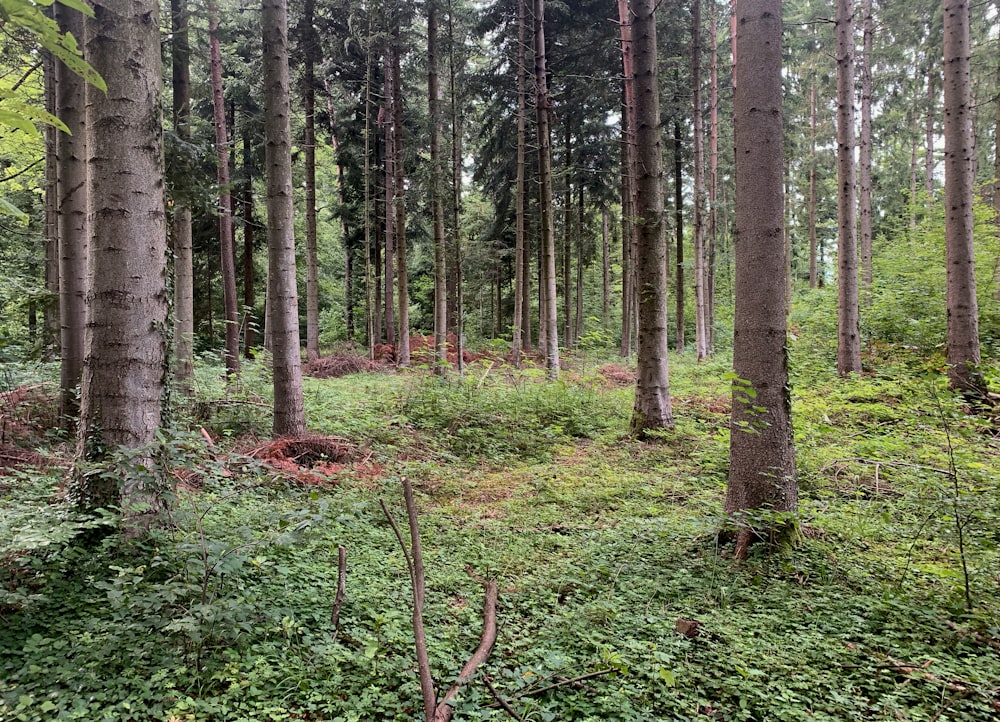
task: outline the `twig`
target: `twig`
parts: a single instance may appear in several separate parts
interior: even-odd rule
[[[538,695],[557,688],[573,684],[589,679],[605,675],[616,671],[613,667],[581,675],[571,679],[566,679],[559,682],[548,685],[544,687],[525,692],[519,695],[519,697]]]
[[[485,584],[485,593],[483,615],[483,629],[479,645],[473,654],[463,667],[459,675],[437,705],[434,713],[433,722],[449,722],[453,713],[453,708],[448,703],[455,698],[462,687],[472,679],[480,665],[484,663],[489,657],[497,638],[496,611],[498,592],[498,586],[496,580],[487,580]],[[503,702],[498,698],[498,702]]]
[[[407,477],[402,477],[402,482],[411,538],[410,550],[412,559],[413,605],[412,619],[421,689],[427,722],[431,722],[435,714],[436,695],[430,669],[425,630],[423,622],[423,612],[425,593],[425,579],[416,507],[414,500],[412,486]]]
[[[338,545],[338,581],[337,590],[333,606],[331,612],[331,623],[334,628],[334,640],[339,635],[339,618],[341,610],[345,600],[346,592],[346,548],[342,545]]]
[[[488,365],[483,375],[477,384],[476,388],[479,390],[483,385],[486,379],[489,374],[495,363],[493,360]]]
[[[483,681],[489,691],[499,706],[505,710],[511,717],[519,722],[523,722],[523,719],[513,708],[497,691],[488,676],[484,676]]]

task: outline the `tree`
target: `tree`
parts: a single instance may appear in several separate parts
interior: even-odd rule
[[[526,83],[527,79],[525,51],[527,15],[526,0],[518,0],[516,67],[517,77],[517,131],[515,207],[515,271],[512,343],[512,360],[516,367],[520,364],[523,342],[525,307],[529,301],[526,294],[525,283],[527,251],[526,242],[525,185],[526,177]]]
[[[261,21],[263,44],[263,85],[265,124],[265,170],[267,189],[267,232],[269,271],[268,275],[269,325],[271,329],[273,361],[274,407],[273,433],[277,436],[298,436],[305,431],[303,404],[294,233],[294,219],[291,160],[290,99],[288,57],[287,0],[263,0]]]
[[[985,392],[985,383],[979,366],[980,356],[973,234],[973,171],[975,160],[970,101],[970,79],[969,0],[944,0],[944,95],[946,251],[947,285],[947,359],[949,366],[949,378],[952,388],[963,392],[980,393]]]
[[[186,193],[175,190],[172,198],[174,202],[172,230],[172,242],[174,258],[174,378],[181,393],[193,394],[194,369],[193,364],[194,317],[193,298],[193,252],[191,203]],[[190,47],[188,27],[188,8],[186,0],[171,0],[173,115],[174,132],[181,143],[189,143],[191,139],[190,119],[191,103],[190,62]],[[183,163],[178,175],[187,180],[189,171],[188,163]],[[174,182],[179,185],[184,182],[178,177]]]
[[[545,285],[544,303],[540,312],[544,318],[546,367],[550,379],[558,378],[560,368],[557,317],[556,268],[553,211],[550,126],[551,104],[547,80],[544,11],[544,0],[534,0],[535,32],[535,72],[539,189],[539,208],[541,219],[542,260],[544,265],[543,281]]]
[[[872,64],[874,30],[873,23],[872,0],[862,0],[863,30],[863,48],[861,78],[861,125],[859,145],[859,204],[858,208],[860,219],[859,227],[862,281],[866,305],[870,302],[870,296],[873,279],[872,256],[872,104],[873,87]]]
[[[77,454],[80,460],[94,461],[117,447],[138,448],[151,443],[161,424],[165,383],[167,299],[167,256],[160,106],[161,76],[158,3],[152,1],[101,0],[93,5],[95,16],[87,44],[87,56],[107,82],[107,93],[93,93],[88,106],[92,139],[89,154],[91,218],[91,282]],[[146,487],[147,475],[137,472],[112,483],[105,474],[87,474],[85,469],[75,476],[71,494],[78,505],[88,508],[120,504],[130,526],[141,528],[163,505],[157,489]]]
[[[859,319],[856,193],[854,90],[855,86],[854,39],[854,0],[838,0],[836,21],[837,43],[837,109],[838,179],[838,292],[838,371],[841,376],[861,371]]]
[[[225,333],[225,361],[227,377],[239,373],[239,329],[235,266],[235,252],[232,217],[232,196],[230,186],[229,161],[229,143],[222,73],[222,60],[219,39],[219,12],[215,0],[208,1],[209,26],[210,72],[212,89],[219,206],[218,228],[221,264],[220,268],[223,286]]]
[[[739,56],[735,69],[734,134],[736,153],[736,241],[733,404],[730,431],[730,467],[724,511],[738,523],[736,557],[743,558],[756,538],[774,539],[783,525],[775,513],[794,513],[797,509],[787,352],[783,198],[783,146],[781,54],[782,21],[781,0],[741,0],[736,4]]]
[[[60,383],[60,412],[64,425],[71,426],[78,412],[77,395],[85,361],[86,300],[88,289],[88,244],[90,232],[88,220],[88,197],[87,90],[85,80],[62,60],[56,60],[56,111],[67,129],[56,136],[59,260],[59,301],[61,362]],[[79,10],[57,3],[56,16],[61,30],[78,38],[83,38],[84,17]]]
[[[655,16],[656,0],[634,0],[630,3],[632,16],[636,107],[635,131],[637,164],[636,195],[637,254],[635,258],[639,319],[638,332],[637,385],[630,427],[634,435],[641,436],[651,430],[671,428],[673,424],[669,386],[667,310],[666,241],[664,220],[662,141],[659,102],[657,41]]]
[[[428,0],[427,6],[428,58],[428,86],[430,167],[430,198],[432,221],[434,264],[434,312],[435,374],[444,375],[447,368],[447,290],[446,247],[444,223],[444,211],[441,193],[442,170],[440,152],[441,103],[438,70],[438,27],[437,0]],[[519,337],[516,329],[514,340],[515,349],[519,349]],[[517,364],[518,356],[515,350],[514,359]]]
[[[300,32],[300,41],[303,60],[302,95],[304,115],[305,197],[306,263],[306,344],[307,360],[312,361],[319,359],[319,293],[317,231],[316,170],[315,103],[316,82],[315,77],[315,64],[318,41],[315,36],[314,19],[315,0],[305,0]]]
[[[708,358],[707,299],[707,254],[705,246],[706,228],[704,209],[705,193],[704,154],[704,131],[701,84],[701,0],[692,0],[692,73],[691,77],[693,101],[693,181],[694,191],[692,224],[695,284],[695,302],[696,354],[699,361]]]

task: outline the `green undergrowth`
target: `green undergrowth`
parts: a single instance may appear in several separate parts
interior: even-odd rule
[[[579,362],[557,384],[499,365],[471,365],[465,377],[439,380],[418,371],[306,381],[306,401],[312,432],[346,438],[381,462],[384,474],[342,471],[331,485],[294,484],[269,467],[237,455],[211,457],[184,432],[164,439],[163,468],[147,470],[155,478],[184,477],[167,524],[139,543],[112,534],[114,518],[75,517],[60,502],[58,471],[0,477],[0,720],[417,720],[422,714],[410,623],[410,580],[395,536],[379,505],[383,499],[405,531],[400,476],[415,484],[427,578],[426,624],[432,669],[439,688],[449,685],[480,638],[483,588],[473,575],[499,579],[499,638],[490,660],[456,702],[455,720],[511,719],[482,681],[484,676],[522,720],[659,720],[991,720],[1000,716],[1000,535],[1000,456],[994,420],[946,392],[939,369],[902,348],[884,347],[865,359],[872,373],[839,381],[815,339],[792,342],[795,427],[803,535],[798,546],[773,556],[757,550],[740,563],[718,539],[728,463],[728,361],[697,364],[687,356],[671,358],[676,429],[649,443],[625,438],[633,391],[607,382],[598,365]],[[200,368],[198,400],[241,399],[200,418],[226,450],[242,448],[245,434],[265,434],[266,368],[251,373],[236,396],[221,384],[217,366]],[[340,544],[347,549],[347,594],[336,630],[332,623]],[[674,631],[679,620],[697,621],[697,635]]]

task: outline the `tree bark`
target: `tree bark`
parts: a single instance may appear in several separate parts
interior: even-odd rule
[[[706,317],[707,313],[706,286],[707,271],[706,264],[704,203],[705,191],[704,162],[704,131],[701,84],[701,0],[692,0],[692,74],[691,78],[693,101],[693,216],[692,220],[695,288],[695,340],[697,361],[704,361],[708,355]]]
[[[89,310],[77,453],[79,460],[97,460],[118,447],[137,449],[152,443],[161,424],[163,398],[166,387],[167,255],[162,142],[159,6],[152,0],[102,0],[94,3],[94,17],[86,57],[107,82],[107,93],[93,93],[89,101],[91,140],[89,151],[91,227]],[[82,508],[121,506],[128,529],[139,534],[163,507],[162,490],[147,485],[151,476],[143,471],[112,480],[101,474],[89,474],[81,467],[71,484],[71,497]],[[132,460],[140,466],[150,464],[149,451]]]
[[[653,430],[672,428],[673,422],[669,389],[667,306],[666,237],[664,219],[662,139],[659,102],[657,41],[655,16],[656,0],[631,0],[635,60],[636,112],[637,200],[637,250],[636,261],[639,320],[638,337],[637,385],[630,429],[632,434],[640,437]]]
[[[751,518],[763,509],[769,514],[797,511],[797,505],[788,375],[784,275],[785,267],[783,240],[783,172],[781,42],[782,27],[781,0],[740,0],[736,9],[740,57],[735,69],[734,122],[736,199],[736,300],[734,330],[734,370],[733,407],[730,431],[730,464],[725,510],[738,524],[736,555],[745,558],[748,546],[759,537],[773,540],[785,524],[780,517]]]
[[[291,164],[290,87],[288,61],[287,0],[262,0],[263,78],[265,126],[265,169],[267,193],[270,323],[271,327],[273,363],[274,409],[273,432],[275,436],[298,436],[305,432],[302,387],[294,231],[294,217]]]
[[[636,302],[635,259],[633,252],[636,241],[636,175],[637,171],[636,154],[636,103],[633,37],[634,33],[633,22],[628,0],[618,0],[618,8],[623,69],[623,84],[624,106],[622,116],[623,142],[622,165],[622,211],[623,289],[621,355],[625,357],[631,356]]]
[[[57,184],[58,180],[57,144],[60,131],[52,125],[45,125],[45,184],[44,188],[45,218],[45,278],[46,300],[44,306],[45,340],[43,346],[43,357],[47,360],[51,360],[59,355],[60,320],[59,315],[59,241],[58,218],[59,208]],[[44,82],[45,110],[56,116],[56,57],[47,52],[44,56]]]
[[[602,205],[602,231],[601,235],[602,241],[602,328],[608,328],[610,317],[611,273],[610,236],[610,226],[609,215],[607,207]]]
[[[192,394],[194,378],[193,360],[194,320],[193,295],[194,284],[193,269],[192,215],[189,195],[186,188],[182,187],[174,195],[172,234],[174,262],[174,348],[174,380],[180,392],[186,395]],[[190,76],[190,46],[188,26],[188,8],[186,0],[171,0],[173,120],[174,131],[182,144],[191,141],[190,121],[191,99]],[[178,183],[183,185],[190,171],[189,164],[185,161],[180,168]]]
[[[428,29],[428,93],[431,172],[430,183],[430,202],[431,206],[434,262],[434,311],[435,373],[442,377],[447,371],[447,287],[446,246],[442,197],[440,140],[441,120],[437,46],[438,38],[437,0],[427,0]],[[518,329],[515,325],[515,348],[519,348]],[[515,324],[519,321],[515,313]]]
[[[383,107],[384,141],[384,242],[383,298],[384,306],[383,316],[386,342],[390,345],[396,346],[395,301],[395,216],[394,205],[395,191],[394,187],[396,177],[394,165],[395,160],[393,128],[393,114],[392,103],[394,95],[392,85],[394,81],[391,47],[386,47],[384,61],[384,103]]]
[[[545,347],[546,367],[549,378],[558,379],[560,369],[557,318],[556,262],[554,234],[551,165],[551,150],[550,127],[551,101],[548,88],[544,24],[544,0],[534,0],[535,12],[535,74],[539,177],[539,205],[541,220],[541,236],[546,288],[544,312],[546,330]]]
[[[219,13],[215,0],[208,1],[209,26],[210,70],[213,101],[213,111],[219,199],[219,217],[220,269],[223,285],[225,336],[225,361],[227,377],[239,373],[239,325],[236,289],[235,258],[232,217],[232,199],[230,187],[228,137],[223,84],[221,50],[218,37]]]
[[[304,115],[305,205],[306,260],[306,352],[309,362],[319,359],[319,285],[316,184],[315,88],[315,63],[318,41],[314,28],[315,0],[304,0],[300,41],[302,45],[303,68],[302,93]]]
[[[814,289],[820,287],[820,271],[818,263],[818,252],[816,226],[817,222],[817,168],[816,145],[817,123],[816,90],[815,82],[810,86],[810,144],[809,167],[809,197],[808,202],[809,224],[809,286]]]
[[[61,361],[60,380],[60,416],[65,427],[72,428],[79,410],[77,396],[85,361],[86,300],[88,292],[88,246],[90,231],[88,220],[88,131],[86,82],[70,70],[60,61],[56,60],[56,113],[69,129],[71,133],[59,132],[56,139],[59,258],[59,300]],[[84,17],[78,10],[56,3],[55,12],[61,31],[70,33],[76,38],[83,39]]]
[[[524,291],[525,259],[526,255],[525,240],[525,202],[526,126],[526,55],[525,51],[526,33],[526,0],[518,0],[518,30],[516,63],[517,67],[517,139],[515,205],[515,264],[513,327],[512,334],[512,360],[515,367],[520,365],[523,341],[524,307],[527,300]]]
[[[399,18],[395,17],[393,24],[390,55],[391,55],[393,80],[392,85],[392,144],[394,178],[393,189],[394,232],[397,266],[398,316],[399,329],[396,354],[398,366],[407,367],[410,363],[410,353],[409,336],[410,331],[409,308],[407,243],[406,234],[406,213],[403,138],[404,133],[401,64],[401,44]]]
[[[862,288],[865,307],[870,305],[873,279],[872,236],[872,106],[873,87],[872,66],[873,38],[874,31],[873,23],[872,0],[862,0],[863,28],[863,61],[861,73],[861,122],[859,160],[859,191],[860,241]]]
[[[836,24],[837,40],[837,99],[838,190],[838,372],[841,376],[861,372],[857,253],[856,170],[854,157],[855,139],[854,94],[854,0],[838,0]]]
[[[460,377],[464,372],[464,304],[461,229],[462,193],[462,115],[460,111],[455,54],[454,10],[452,0],[448,0],[449,75],[449,84],[451,105],[452,153],[452,194],[451,215],[454,243],[454,258],[453,269],[455,304],[455,313],[454,324],[456,336],[456,348],[457,366]]]
[[[673,151],[675,236],[676,249],[675,258],[675,348],[678,353],[683,352],[685,348],[685,300],[684,243],[683,182],[682,131],[679,119],[675,118],[673,126]]]
[[[968,0],[944,0],[944,96],[946,250],[947,356],[950,384],[954,390],[979,394],[986,390],[981,370],[973,234],[973,193],[975,153],[971,114],[969,21],[970,13]]]
[[[245,129],[243,136],[243,158],[244,180],[242,200],[243,230],[244,234],[243,255],[243,292],[244,336],[244,358],[254,359],[257,331],[257,323],[255,315],[255,273],[254,260],[255,230],[253,183],[254,176],[250,135],[249,129]]]
[[[563,189],[563,224],[561,261],[562,261],[563,342],[566,347],[572,347],[573,343],[572,332],[572,315],[571,311],[572,297],[571,283],[572,235],[572,135],[569,123],[567,121],[564,125],[565,131],[565,164],[564,175],[565,185]]]
[[[926,84],[927,89],[925,123],[925,205],[929,208],[933,201],[934,191],[934,177],[935,161],[934,156],[935,134],[935,120],[937,108],[936,99],[937,95],[936,82],[936,59],[929,57]]]
[[[710,108],[709,153],[708,201],[707,270],[705,294],[706,300],[706,335],[708,355],[713,356],[716,348],[714,342],[716,255],[718,228],[718,215],[717,200],[718,196],[719,122],[718,114],[719,104],[718,79],[718,47],[716,5],[712,1],[710,19]]]

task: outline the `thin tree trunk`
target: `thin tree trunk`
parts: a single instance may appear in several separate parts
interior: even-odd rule
[[[636,242],[636,177],[637,173],[636,150],[636,79],[634,67],[633,17],[630,11],[628,0],[617,0],[622,53],[624,106],[622,117],[623,139],[622,170],[622,204],[623,290],[621,356],[631,356],[637,298],[636,293],[636,260],[633,252]]]
[[[935,162],[934,155],[935,133],[935,119],[937,110],[936,67],[936,62],[932,60],[928,63],[925,126],[925,203],[928,208],[933,203],[934,187],[934,176]]]
[[[986,389],[980,365],[980,355],[973,233],[973,194],[975,153],[970,100],[970,17],[969,0],[944,0],[944,53],[945,219],[947,286],[947,354],[949,381],[954,390],[983,394]]]
[[[392,49],[387,46],[384,59],[384,111],[383,115],[384,129],[384,228],[383,314],[386,342],[392,346],[396,347],[395,301],[394,291],[395,283],[395,211],[394,207],[395,189],[395,146],[393,134],[393,114],[392,104],[394,95],[392,86],[395,77],[392,68]]]
[[[637,384],[630,429],[634,436],[645,436],[649,431],[671,428],[673,424],[669,386],[667,308],[666,230],[664,220],[662,141],[659,104],[658,65],[655,11],[657,0],[632,0],[631,7],[633,20],[636,90],[636,153],[639,171],[636,176],[638,244],[636,257],[639,311]]]
[[[219,24],[219,12],[215,0],[208,1],[209,26],[210,71],[213,101],[213,112],[215,132],[215,146],[217,162],[217,178],[219,189],[219,215],[220,269],[223,285],[225,332],[225,362],[227,377],[239,373],[239,326],[236,289],[235,262],[232,216],[232,202],[230,184],[228,138],[222,75],[222,64],[220,44],[218,36]]]
[[[243,135],[243,164],[244,180],[242,206],[244,239],[243,248],[243,292],[244,334],[244,358],[253,359],[255,354],[257,330],[257,322],[255,314],[255,272],[254,261],[255,227],[253,185],[254,174],[252,157],[251,136],[249,128],[245,128]]]
[[[820,287],[820,270],[818,264],[818,252],[816,228],[817,224],[817,167],[816,146],[817,124],[816,87],[813,83],[810,89],[810,144],[809,167],[809,197],[808,202],[809,224],[809,286],[814,289]]]
[[[602,299],[602,328],[607,329],[609,325],[610,315],[611,277],[610,230],[609,214],[607,207],[602,205]]]
[[[683,204],[682,130],[679,120],[675,118],[673,126],[674,198],[675,230],[676,235],[675,272],[675,316],[676,320],[675,331],[675,348],[679,353],[684,351],[685,345],[685,283],[684,260]]]
[[[575,299],[575,318],[574,341],[577,346],[584,330],[583,307],[583,278],[585,267],[584,250],[583,246],[585,202],[584,188],[582,184],[578,186],[578,197],[576,231],[575,235],[576,241],[576,268]]]
[[[59,355],[60,320],[59,315],[59,242],[58,215],[59,211],[57,182],[58,176],[57,147],[59,130],[51,125],[45,125],[45,184],[44,188],[45,218],[45,278],[46,300],[44,306],[45,337],[43,358],[51,360]],[[57,114],[56,105],[56,58],[50,53],[44,53],[44,80],[45,110],[53,115]]]
[[[730,461],[725,510],[741,528],[737,536],[736,557],[745,558],[749,545],[758,538],[774,540],[790,522],[774,514],[797,512],[797,500],[789,386],[784,282],[785,264],[783,242],[783,157],[781,50],[781,0],[742,0],[737,4],[740,58],[735,68],[734,125],[736,199],[736,304],[735,308],[733,408],[730,432]],[[766,519],[753,519],[754,510],[768,510]]]
[[[558,379],[560,369],[557,318],[556,275],[556,259],[554,237],[551,165],[551,150],[550,127],[551,101],[548,89],[544,24],[544,0],[535,0],[535,74],[539,177],[539,204],[541,219],[541,237],[545,270],[546,294],[544,309],[546,332],[546,344],[545,348],[546,366],[549,378]]]
[[[193,343],[194,335],[192,214],[187,189],[183,188],[174,195],[174,203],[172,232],[174,263],[174,346],[174,379],[179,391],[187,396],[193,393]],[[171,0],[172,51],[173,121],[174,132],[182,143],[190,142],[190,110],[191,100],[190,77],[190,47],[188,27],[188,8],[186,0]],[[181,178],[186,179],[190,170],[186,161],[182,167]]]
[[[918,141],[915,136],[911,143],[910,178],[909,213],[909,226],[911,237],[915,234],[917,227],[916,205],[917,201],[917,151]]]
[[[90,149],[90,200],[93,244],[90,249],[91,288],[88,295],[89,319],[86,336],[86,362],[83,369],[77,454],[80,460],[96,460],[120,446],[138,450],[153,443],[162,421],[163,400],[166,387],[167,256],[162,141],[159,5],[151,0],[101,0],[94,4],[94,19],[87,46],[87,58],[107,83],[107,92],[94,92],[89,100]],[[76,473],[69,496],[82,508],[121,506],[129,533],[141,533],[165,505],[159,488],[148,486],[150,473],[127,473],[113,480],[102,474]],[[137,469],[150,462],[151,448],[131,458]]]
[[[464,372],[464,305],[461,230],[462,191],[462,118],[459,108],[457,74],[455,55],[454,10],[452,0],[448,0],[449,75],[449,85],[451,103],[452,137],[452,206],[451,210],[454,245],[454,265],[455,323],[457,367],[460,377]]]
[[[526,0],[518,0],[517,74],[517,140],[515,206],[515,258],[514,301],[511,359],[516,368],[520,365],[523,341],[524,309],[527,299],[524,294],[525,288],[524,278],[526,249],[525,244],[525,202],[526,122],[526,54],[525,50],[526,34]]]
[[[270,323],[272,331],[274,403],[273,432],[275,436],[299,436],[306,430],[303,406],[294,231],[294,215],[291,164],[290,89],[288,62],[287,0],[263,0],[261,24],[263,37],[263,84],[265,129],[265,171],[267,187]]]
[[[86,301],[88,290],[88,246],[90,231],[88,220],[88,132],[86,83],[60,61],[56,61],[56,102],[57,114],[71,132],[58,132],[56,143],[59,255],[59,299],[61,366],[60,377],[60,416],[65,427],[73,428],[78,411],[77,391],[81,381],[85,359]],[[83,39],[84,19],[79,11],[57,3],[55,10],[60,29],[79,39]]]
[[[708,209],[707,270],[705,294],[706,300],[706,329],[707,353],[711,356],[715,354],[714,334],[715,312],[715,297],[716,253],[718,229],[718,210],[717,206],[718,188],[719,131],[718,52],[716,2],[710,2],[710,108]]]
[[[572,297],[570,274],[571,270],[572,246],[572,185],[571,181],[572,169],[572,137],[569,122],[564,123],[565,131],[565,168],[564,172],[565,184],[563,191],[563,226],[561,264],[562,268],[563,332],[564,345],[571,348],[573,344],[572,331],[572,315],[571,311]]]
[[[306,344],[307,361],[316,361],[319,357],[319,286],[316,185],[315,88],[316,84],[314,67],[318,40],[314,31],[314,18],[315,0],[304,0],[301,33],[303,64],[302,93],[304,116],[305,201],[306,267]]]
[[[404,131],[401,68],[401,45],[399,21],[398,17],[394,19],[391,43],[391,52],[393,81],[392,86],[392,133],[393,145],[391,151],[394,157],[392,168],[394,172],[393,193],[394,230],[397,267],[398,315],[399,326],[396,358],[399,366],[406,367],[410,365],[410,334],[408,276],[408,253],[406,234],[406,211],[403,142]]]
[[[693,182],[694,190],[692,223],[695,285],[695,340],[697,361],[702,361],[707,358],[708,352],[706,321],[706,281],[707,273],[706,264],[704,202],[705,190],[704,165],[704,136],[701,85],[701,0],[692,0],[692,74],[691,78],[693,98]]]
[[[861,73],[861,119],[859,169],[859,191],[860,241],[862,288],[865,306],[870,306],[873,279],[872,248],[872,104],[873,87],[872,66],[873,38],[873,23],[872,0],[862,0],[863,28],[863,61]]]
[[[855,138],[854,89],[854,0],[838,0],[836,25],[837,37],[837,71],[838,119],[837,125],[838,165],[838,371],[841,376],[861,372],[857,254],[856,170],[854,156]]]
[[[445,376],[448,364],[447,349],[447,287],[446,246],[441,186],[442,173],[440,147],[441,112],[437,60],[438,25],[436,0],[427,0],[428,29],[428,98],[431,172],[430,183],[430,202],[431,206],[434,261],[434,337],[436,361],[434,367],[436,375]],[[515,331],[515,347],[520,343]],[[515,324],[519,321],[515,316]]]

